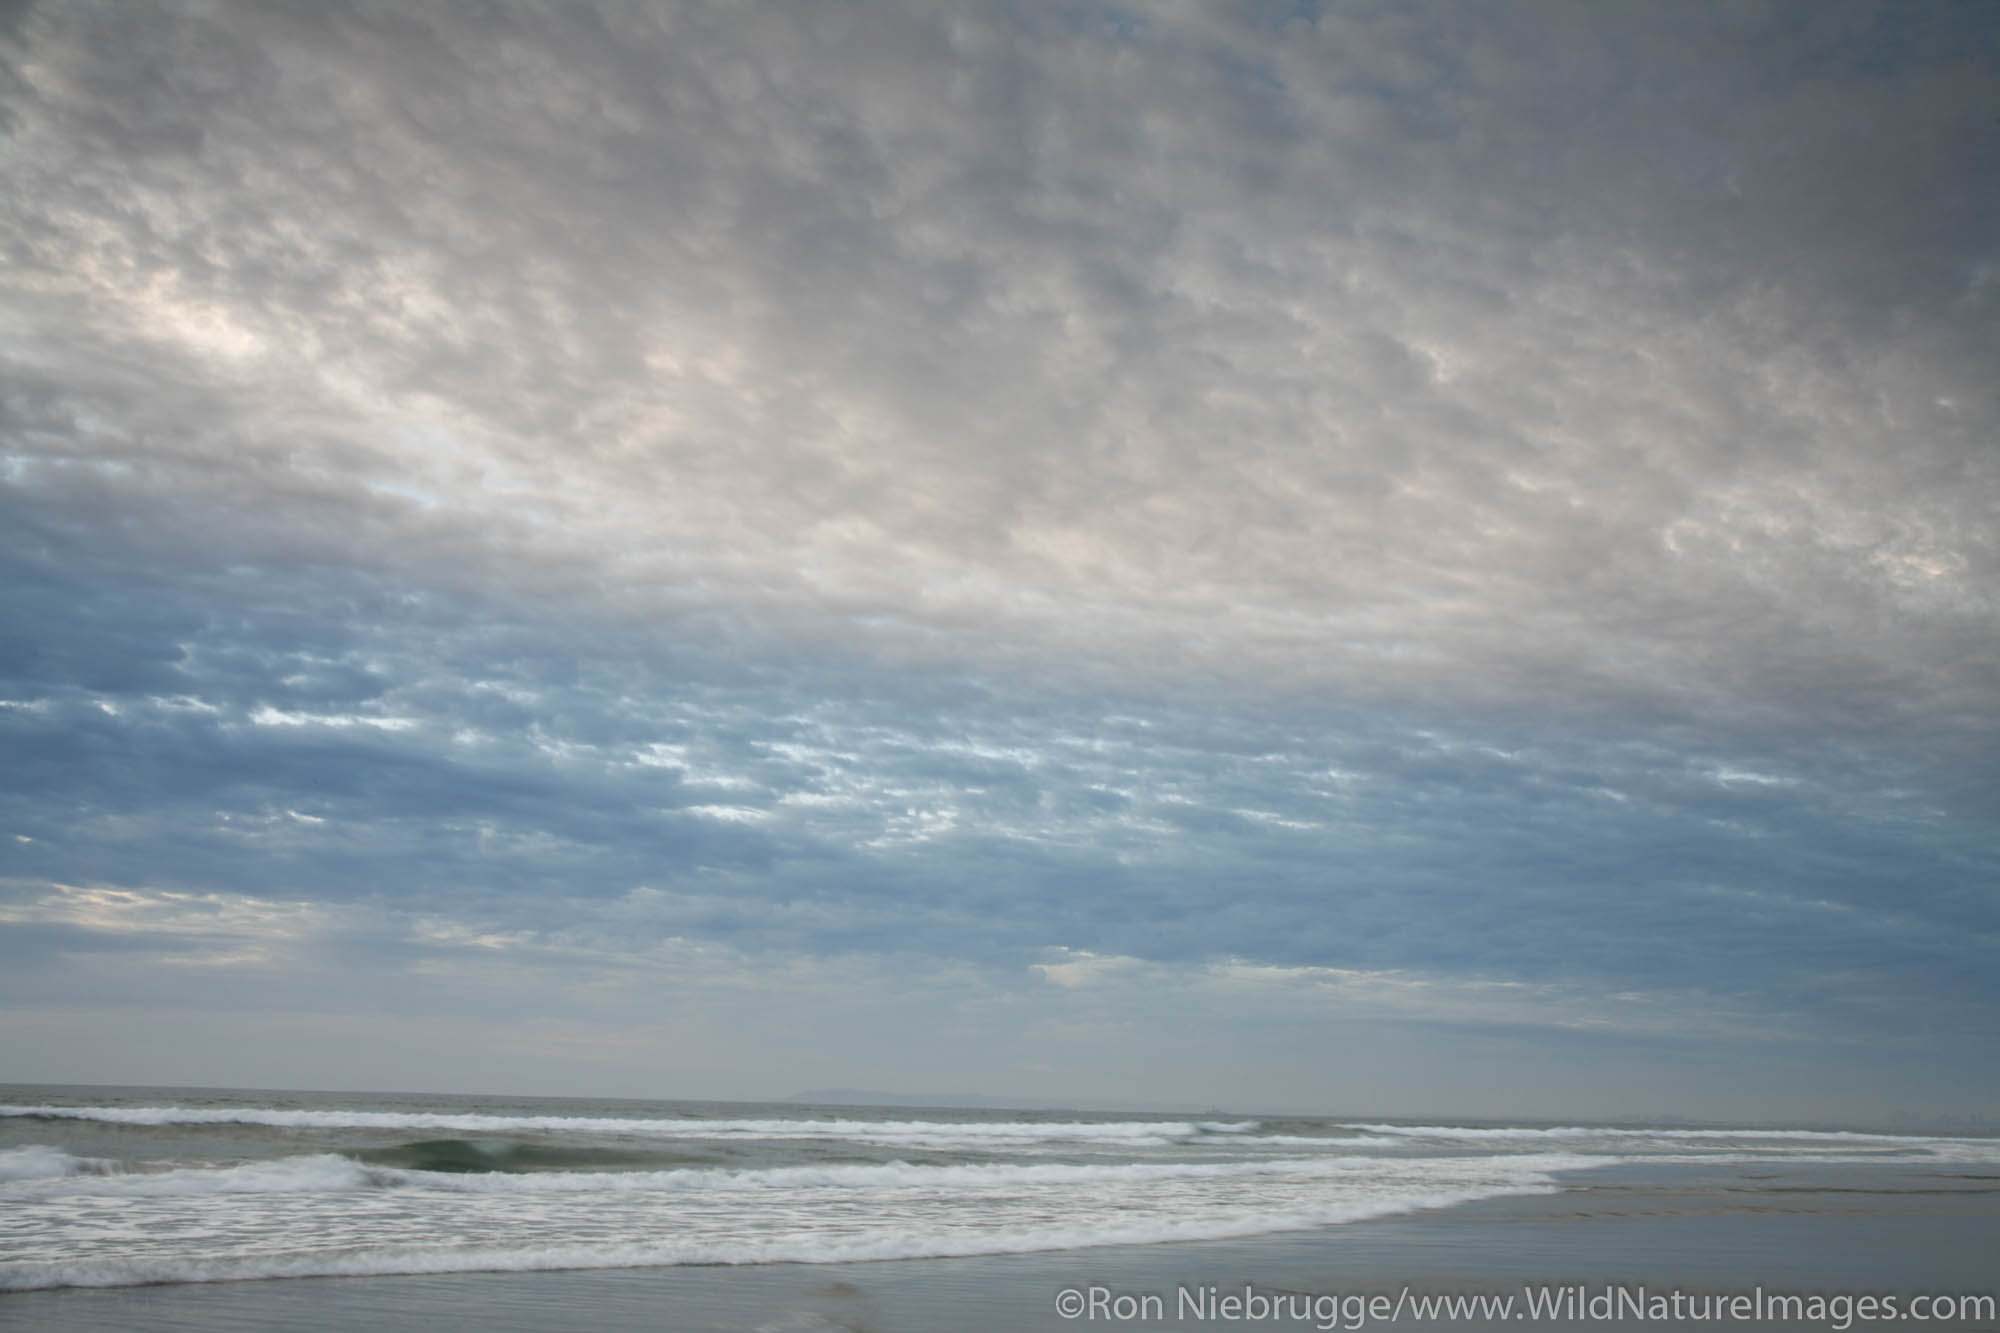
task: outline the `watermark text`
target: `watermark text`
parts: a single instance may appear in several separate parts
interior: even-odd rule
[[[1508,1322],[1746,1322],[1785,1321],[1822,1325],[1838,1333],[1869,1323],[1991,1321],[2000,1316],[2000,1299],[1993,1294],[1798,1293],[1755,1289],[1745,1292],[1689,1291],[1638,1286],[1536,1285],[1484,1293],[1418,1291],[1406,1285],[1400,1291],[1344,1294],[1259,1288],[1253,1285],[1181,1284],[1169,1291],[1122,1290],[1096,1285],[1066,1287],[1056,1294],[1055,1309],[1062,1319],[1088,1323],[1178,1323],[1221,1326],[1274,1325],[1308,1326],[1322,1333],[1407,1321],[1503,1323]]]

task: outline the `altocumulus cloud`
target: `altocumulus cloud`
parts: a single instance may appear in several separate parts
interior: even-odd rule
[[[1030,1095],[1390,1109],[1847,1115],[1975,1107],[1994,1094],[2000,437],[2000,21],[1983,5],[873,4],[17,6],[0,41],[0,318],[4,987],[11,1069],[41,1078],[484,1086],[743,1096],[835,1084]]]

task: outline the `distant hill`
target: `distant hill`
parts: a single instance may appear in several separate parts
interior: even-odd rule
[[[1064,1104],[1036,1098],[1011,1098],[962,1093],[901,1093],[867,1089],[834,1088],[803,1091],[783,1099],[787,1102],[819,1105],[1024,1110],[1114,1110],[1188,1113],[1188,1107],[1160,1104],[1087,1102]]]

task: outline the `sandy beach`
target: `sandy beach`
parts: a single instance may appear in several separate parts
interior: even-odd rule
[[[1573,1329],[1651,1325],[1787,1329],[1887,1326],[1836,1305],[1823,1319],[1618,1319],[1530,1317],[1521,1305],[1530,1289],[1587,1300],[1617,1288],[1632,1297],[1795,1295],[1835,1298],[1993,1295],[2000,1242],[2000,1177],[1986,1170],[1718,1165],[1680,1169],[1609,1167],[1575,1175],[1563,1193],[1495,1199],[1454,1208],[1240,1241],[1099,1248],[1023,1255],[831,1265],[785,1265],[270,1281],[29,1292],[0,1297],[0,1321],[54,1333],[109,1333],[113,1330],[267,1329],[317,1333],[361,1327],[497,1333],[546,1329],[796,1331],[1013,1333],[1083,1327],[1152,1329],[1359,1326]],[[1408,1301],[1434,1295],[1515,1297],[1512,1318],[1419,1316]],[[1928,1329],[2000,1329],[2000,1320],[1978,1315],[1923,1321]],[[1248,1292],[1272,1303],[1231,1308],[1223,1299]],[[1075,1318],[1058,1307],[1068,1291],[1084,1304]]]

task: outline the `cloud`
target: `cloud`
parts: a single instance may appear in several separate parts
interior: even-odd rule
[[[0,40],[0,775],[13,872],[30,902],[134,894],[152,916],[34,910],[50,957],[154,949],[180,1004],[231,1003],[170,968],[161,924],[202,902],[296,914],[323,979],[470,967],[491,1002],[575,1015],[536,977],[619,976],[660,948],[718,948],[746,975],[812,975],[814,987],[916,960],[1005,1008],[1068,977],[1214,998],[1220,977],[1442,1033],[1483,1007],[1570,1037],[1593,1007],[1640,1037],[1930,1033],[1952,1051],[1991,1026],[1999,27],[1974,8],[1780,4],[1716,13],[1562,5],[33,8]],[[84,1004],[103,971],[37,972],[51,999]],[[1056,983],[1077,1004],[1106,1006],[1110,989]]]

